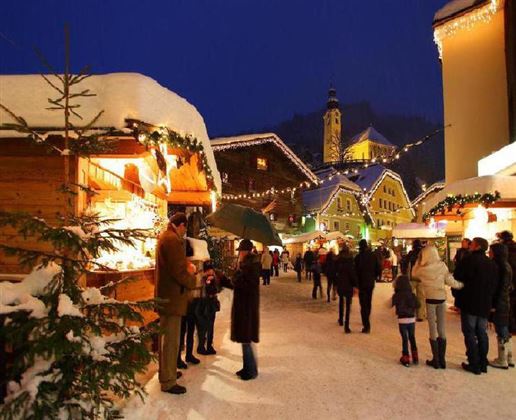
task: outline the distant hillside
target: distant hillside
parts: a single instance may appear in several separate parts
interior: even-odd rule
[[[378,115],[367,102],[358,103],[341,105],[343,129],[343,139],[346,143],[351,137],[372,125],[381,133],[394,144],[400,146],[418,139],[432,132],[442,125],[416,116],[390,115]],[[421,191],[419,183],[424,182],[429,184],[444,178],[444,136],[441,132],[423,145],[414,148],[395,164],[391,165],[392,169],[400,173],[404,179],[408,193],[413,198]],[[256,132],[272,131],[279,135],[306,162],[313,165],[319,164],[321,158],[324,108],[320,110],[304,115],[295,115],[289,120]]]

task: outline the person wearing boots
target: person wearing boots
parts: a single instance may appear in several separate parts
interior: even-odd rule
[[[353,295],[353,288],[357,285],[357,280],[354,265],[353,258],[349,249],[345,242],[340,245],[340,250],[336,262],[336,269],[335,282],[339,298],[339,315],[338,322],[341,327],[344,323],[344,330],[346,334],[352,333],[349,326],[351,307]],[[344,300],[345,302],[345,315],[344,312]]]
[[[159,379],[162,391],[173,394],[181,394],[186,392],[186,388],[175,383],[178,376],[177,367],[177,358],[179,350],[179,339],[182,316],[186,315],[188,300],[188,290],[196,287],[195,266],[187,261],[185,250],[184,236],[186,232],[187,219],[184,213],[176,213],[170,218],[170,222],[166,230],[160,234],[156,248],[155,293],[156,297],[160,299],[157,306],[157,310],[160,316],[159,357]]]
[[[177,366],[180,369],[185,369],[188,367],[186,363],[193,364],[199,364],[200,360],[193,355],[194,337],[196,327],[198,330],[198,320],[196,314],[198,306],[200,302],[200,294],[201,288],[199,284],[198,286],[192,290],[188,291],[188,298],[187,313],[182,317],[181,321],[180,344],[178,353]],[[185,245],[187,259],[195,265],[194,261],[192,259],[194,251],[187,237]],[[182,353],[184,349],[186,353],[185,361],[182,360]]]
[[[396,310],[396,314],[398,318],[399,331],[402,339],[402,356],[399,362],[408,368],[410,365],[409,342],[412,356],[412,363],[417,365],[419,361],[415,332],[416,320],[415,315],[418,303],[416,295],[412,291],[408,276],[404,274],[398,276],[394,284],[395,291],[392,298],[392,305]]]
[[[233,277],[233,283],[234,291],[231,318],[231,341],[242,344],[243,360],[243,368],[235,373],[243,380],[252,380],[258,376],[258,372],[256,358],[253,350],[252,343],[259,343],[259,280],[261,264],[259,258],[251,254],[252,246],[252,242],[247,239],[243,239],[240,243],[237,249],[239,253],[238,257],[237,268]]]
[[[488,319],[492,306],[494,292],[497,288],[498,276],[498,269],[495,263],[485,255],[489,245],[485,239],[478,237],[472,239],[471,254],[459,262],[453,276],[464,284],[460,305],[461,315],[461,326],[465,341],[468,363],[462,363],[462,369],[475,374],[487,373],[488,362],[487,357],[489,346],[487,330]]]
[[[445,318],[446,308],[446,293],[445,284],[456,289],[463,289],[463,284],[455,279],[450,273],[445,263],[440,259],[437,248],[432,245],[428,245],[422,249],[412,270],[412,276],[418,278],[422,285],[425,297],[427,317],[429,328],[432,359],[425,362],[436,369],[446,369],[446,360],[445,358],[446,352]]]
[[[263,285],[270,285],[271,271],[272,264],[273,262],[273,258],[269,251],[268,247],[265,246],[261,255],[262,277],[263,281]]]
[[[498,345],[498,357],[489,363],[489,365],[496,368],[507,369],[514,366],[512,359],[512,341],[509,329],[510,301],[510,296],[513,288],[512,279],[513,274],[511,267],[508,262],[508,251],[507,246],[501,243],[495,243],[490,246],[489,255],[491,259],[495,262],[498,268],[498,283],[493,298],[492,321],[494,322]]]
[[[516,243],[513,238],[513,234],[509,231],[505,230],[496,234],[501,243],[507,246],[508,250],[508,262],[511,267],[512,271],[512,280],[513,290],[510,296],[510,303],[509,326],[509,331],[512,333],[516,333]]]
[[[362,324],[363,326],[362,333],[370,333],[370,316],[372,304],[372,299],[373,291],[375,286],[376,280],[381,273],[381,267],[377,257],[373,253],[369,247],[366,240],[362,239],[359,243],[359,252],[355,257],[354,261],[358,282],[359,296]]]
[[[415,239],[412,244],[412,249],[407,255],[408,265],[408,269],[407,273],[409,277],[412,288],[417,297],[418,301],[417,317],[416,320],[421,323],[426,317],[426,305],[424,305],[425,300],[423,288],[420,280],[412,275],[412,269],[415,265],[420,252],[423,248],[423,244],[419,239]]]

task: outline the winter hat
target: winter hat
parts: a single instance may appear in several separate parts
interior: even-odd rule
[[[397,292],[408,291],[412,291],[412,287],[411,287],[409,279],[407,275],[399,275],[395,281],[395,291]]]
[[[420,257],[420,265],[424,266],[429,265],[433,263],[441,261],[437,248],[433,245],[428,245],[421,250]]]
[[[253,248],[253,246],[252,242],[248,239],[243,239],[239,244],[237,251],[251,251]]]

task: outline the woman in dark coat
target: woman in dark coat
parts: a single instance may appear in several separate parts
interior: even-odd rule
[[[337,257],[336,262],[335,284],[339,297],[339,316],[338,323],[342,326],[344,317],[344,327],[345,333],[351,333],[349,326],[350,314],[353,295],[353,289],[357,284],[357,278],[354,266],[353,258],[347,245],[343,245]],[[344,299],[345,301],[345,317],[344,314]]]
[[[231,322],[231,340],[242,344],[243,358],[243,369],[235,373],[243,380],[248,380],[256,378],[258,374],[256,361],[251,344],[259,342],[259,288],[261,265],[259,258],[251,253],[253,246],[250,240],[245,239],[240,242],[238,249],[239,253],[238,262],[238,267],[233,278],[234,293],[233,300]]]
[[[489,254],[498,267],[498,278],[497,287],[494,294],[492,307],[494,311],[492,319],[494,323],[497,336],[498,346],[498,357],[489,363],[492,367],[504,369],[508,369],[509,365],[515,366],[512,361],[512,345],[511,336],[509,332],[510,300],[510,296],[513,288],[512,281],[512,272],[511,267],[508,262],[508,248],[503,244],[499,243],[491,244]]]

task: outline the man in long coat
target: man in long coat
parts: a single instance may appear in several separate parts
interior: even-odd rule
[[[366,240],[362,239],[359,243],[359,252],[355,257],[354,261],[358,280],[359,298],[361,311],[361,315],[363,327],[362,332],[365,333],[370,333],[370,316],[372,304],[372,299],[373,291],[375,286],[376,280],[381,273],[381,267],[377,257],[373,253],[370,249]]]
[[[260,270],[261,266],[259,257],[251,253],[253,246],[251,241],[247,239],[243,239],[240,243],[237,249],[239,253],[238,262],[238,266],[233,278],[234,295],[233,300],[231,322],[231,340],[242,344],[243,360],[243,369],[235,373],[243,380],[248,380],[256,378],[258,373],[256,360],[251,343],[259,343],[259,284]]]
[[[155,296],[159,298],[158,309],[160,317],[159,379],[162,391],[174,394],[181,394],[186,392],[186,388],[177,384],[177,361],[181,321],[181,317],[186,315],[188,300],[188,289],[192,289],[196,286],[195,267],[187,261],[184,237],[187,227],[187,220],[185,214],[178,212],[171,217],[167,230],[163,231],[158,240],[156,255],[156,279]]]

